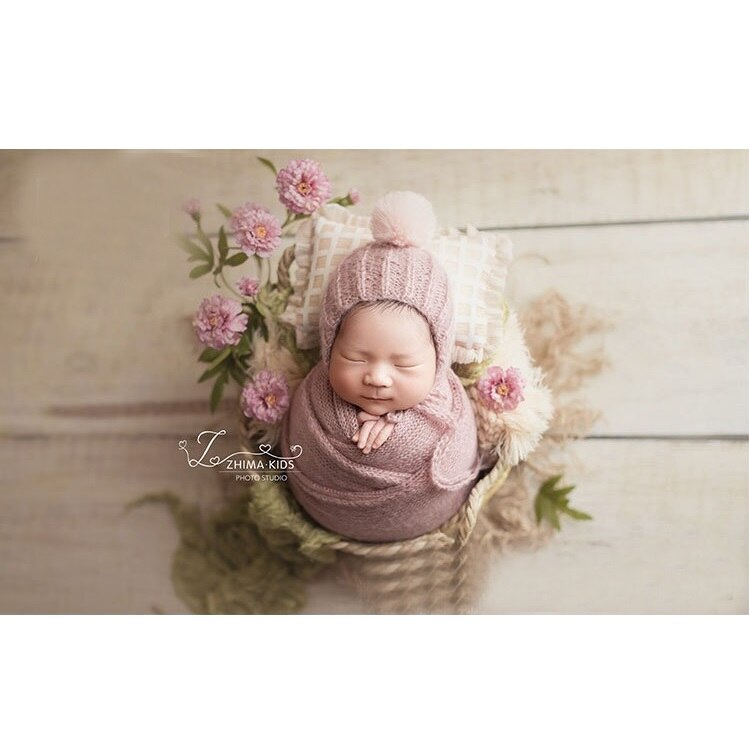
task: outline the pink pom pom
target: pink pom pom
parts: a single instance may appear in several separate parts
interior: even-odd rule
[[[424,246],[433,238],[436,230],[436,218],[432,207],[428,200],[419,194],[408,191],[395,191],[387,194],[378,201],[373,211],[371,219],[371,230],[375,241],[401,247],[412,246]]]

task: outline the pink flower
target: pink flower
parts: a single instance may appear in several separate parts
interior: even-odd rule
[[[293,213],[302,214],[311,214],[321,206],[331,195],[331,184],[318,163],[310,159],[292,161],[277,174],[276,185],[280,200],[285,207]]]
[[[354,188],[349,190],[347,197],[351,205],[355,205],[359,203],[361,198],[360,194],[358,190]]]
[[[241,278],[237,282],[237,286],[238,290],[243,296],[252,297],[256,296],[260,287],[260,281],[251,277],[246,276]]]
[[[515,409],[519,403],[524,400],[523,389],[525,385],[525,380],[517,368],[511,367],[504,370],[496,365],[488,368],[485,374],[477,383],[477,388],[484,402],[495,411],[502,412]]]
[[[230,230],[243,252],[250,256],[255,254],[263,258],[268,258],[281,242],[281,225],[268,209],[252,203],[246,203],[235,210],[229,221]]]
[[[208,298],[203,299],[193,320],[193,327],[200,342],[214,349],[221,349],[228,345],[236,345],[239,341],[248,324],[248,315],[242,312],[242,306],[240,302],[216,294]]]
[[[268,423],[275,423],[279,421],[289,407],[289,395],[287,382],[282,374],[268,370],[262,370],[244,388],[241,395],[242,410],[248,418]]]
[[[197,199],[193,198],[184,203],[182,207],[183,212],[187,213],[191,218],[197,222],[201,215],[201,207],[200,203]]]

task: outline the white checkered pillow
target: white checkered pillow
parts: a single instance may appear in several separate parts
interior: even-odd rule
[[[440,230],[427,248],[446,270],[451,284],[456,320],[456,343],[452,362],[466,363],[480,362],[494,352],[501,338],[506,309],[504,294],[507,269],[512,257],[512,244],[506,236],[493,233],[483,233],[469,225],[464,234],[453,228]],[[319,345],[319,319],[323,296],[330,276],[343,258],[356,248],[372,240],[368,217],[354,215],[339,205],[328,205],[303,224],[296,236],[296,270],[293,280],[293,291],[284,319],[295,327],[298,347],[308,350]]]

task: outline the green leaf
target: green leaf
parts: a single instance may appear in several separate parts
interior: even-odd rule
[[[580,520],[593,520],[592,516],[587,513],[582,512],[568,507],[565,507],[562,511],[566,514],[575,519]]]
[[[198,238],[205,247],[207,253],[212,265],[214,261],[214,254],[211,240],[205,233],[202,229],[202,227],[198,226],[197,233]]]
[[[554,494],[559,496],[560,498],[563,497],[569,493],[573,490],[574,490],[575,486],[569,486],[564,488],[560,489],[554,491]]]
[[[240,386],[244,386],[247,379],[246,373],[242,366],[232,360],[229,364],[229,372],[231,376]]]
[[[220,204],[216,204],[216,205],[218,209],[227,219],[231,218],[233,212],[226,207]]]
[[[559,514],[565,514],[575,519],[582,520],[589,520],[594,518],[586,513],[568,507],[569,501],[568,494],[575,489],[574,485],[554,489],[564,475],[560,474],[551,477],[543,482],[538,491],[534,504],[534,511],[537,523],[545,519],[557,530],[561,529]]]
[[[240,356],[249,353],[251,349],[251,344],[246,331],[242,336],[239,343],[235,346],[234,351],[236,355]]]
[[[231,368],[230,373],[232,378],[239,386],[244,386],[246,379],[242,374],[238,374],[242,371],[235,370],[237,369]]]
[[[226,347],[215,360],[210,363],[210,367],[202,374],[198,381],[199,383],[209,379],[221,371],[227,368],[231,361],[227,359],[232,352],[232,347]]]
[[[295,330],[293,326],[285,322],[280,321],[277,322],[279,333],[279,345],[291,352],[292,356],[296,356],[298,351],[296,345]]]
[[[225,262],[228,252],[228,246],[226,234],[223,226],[221,226],[219,230],[218,244],[218,248],[221,262]]]
[[[220,351],[213,350],[214,353],[219,353],[211,359],[203,359],[203,355],[200,356],[200,361],[209,363],[211,367],[213,367],[224,361],[232,352],[232,346],[228,346]]]
[[[198,362],[210,362],[216,359],[217,356],[222,353],[229,348],[225,348],[221,350],[217,350],[213,348],[206,347],[203,351],[199,357]]]
[[[210,397],[210,409],[212,413],[216,410],[223,394],[224,387],[228,381],[228,373],[225,369],[216,380],[212,389]]]
[[[538,523],[539,525],[543,516],[542,511],[542,500],[540,499],[541,491],[540,489],[534,501],[534,512],[537,525]]]
[[[258,310],[263,317],[276,316],[280,315],[286,308],[290,292],[289,290],[280,290],[275,288],[271,285],[266,284],[261,287],[256,298],[256,303]]]
[[[210,272],[212,268],[212,263],[205,263],[207,264],[202,264],[192,269],[189,275],[191,279],[195,279],[200,277]]]
[[[556,530],[560,530],[561,526],[559,520],[558,515],[552,503],[548,501],[543,501],[541,507],[542,517],[549,521]]]
[[[225,265],[232,266],[236,266],[244,263],[248,260],[248,256],[243,252],[238,253],[234,254],[225,260]]]
[[[546,491],[553,490],[553,488],[562,478],[563,474],[559,474],[549,478],[543,482],[540,488],[542,491]]]
[[[209,259],[207,253],[187,236],[184,235],[179,237],[178,244],[182,249],[190,255],[188,261],[193,260],[203,260],[208,261]]]
[[[269,169],[273,172],[273,173],[277,178],[278,173],[273,163],[269,160],[261,157],[257,157],[258,161],[260,162]]]
[[[200,377],[197,382],[201,383],[212,378],[221,371],[225,370],[228,366],[227,361],[223,361],[214,366],[213,366],[206,370]]]

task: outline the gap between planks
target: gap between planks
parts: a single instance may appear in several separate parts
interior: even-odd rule
[[[646,225],[664,225],[690,223],[749,222],[749,214],[745,215],[710,216],[698,217],[686,217],[655,219],[639,219],[593,222],[564,222],[544,224],[526,224],[506,226],[500,225],[480,226],[477,230],[485,232],[500,232],[526,230],[536,230],[582,228],[597,228]],[[0,243],[25,243],[26,239],[22,236],[0,236]],[[282,240],[292,243],[295,237],[286,235]],[[218,238],[218,231],[206,233],[211,238]]]

